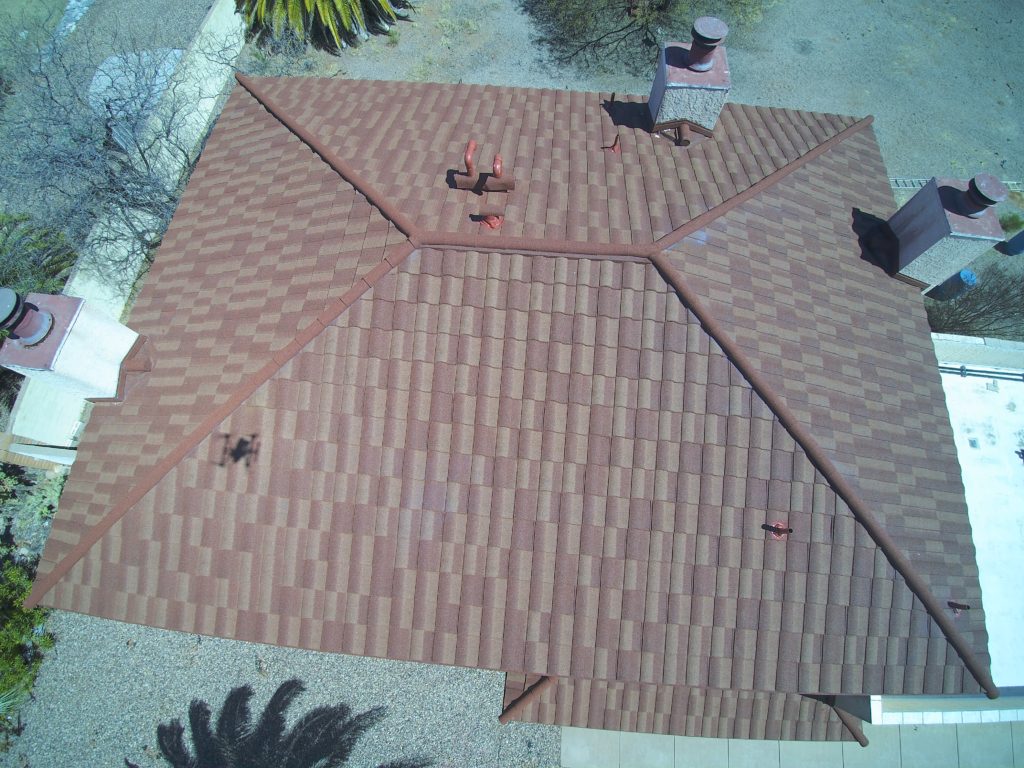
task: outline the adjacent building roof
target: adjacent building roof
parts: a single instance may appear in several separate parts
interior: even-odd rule
[[[887,217],[894,207],[869,120],[728,104],[711,139],[687,148],[645,129],[642,98],[496,87],[240,77],[191,181],[129,321],[154,344],[154,367],[121,405],[96,405],[63,497],[31,601],[126,621],[280,645],[508,671],[509,702],[542,675],[558,681],[519,715],[537,721],[695,735],[819,739],[849,737],[829,694],[993,693],[980,590],[954,444],[920,297],[863,258],[852,226],[857,216]],[[480,144],[479,162],[500,151],[516,190],[478,195],[449,184],[470,137]],[[479,223],[480,206],[502,210],[500,230]],[[763,528],[775,523],[794,532],[778,539]],[[954,617],[946,602],[971,605]]]

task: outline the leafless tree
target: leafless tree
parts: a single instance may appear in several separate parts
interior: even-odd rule
[[[1003,267],[993,264],[980,270],[977,284],[957,299],[946,301],[925,300],[929,323],[934,332],[1024,341],[1024,276],[1011,273]]]
[[[204,99],[219,97],[200,77],[182,77],[181,57],[203,55],[214,61],[229,57],[225,51],[146,50],[128,34],[102,35],[79,29],[67,37],[9,30],[0,33],[0,49],[5,50],[6,74],[11,90],[0,111],[0,160],[4,167],[0,198],[7,209],[30,214],[36,220],[61,229],[86,260],[85,266],[110,281],[129,287],[152,257],[197,159],[207,126],[197,127],[197,105]]]
[[[650,75],[661,43],[670,40],[687,40],[692,23],[698,16],[711,15],[722,17],[734,32],[760,20],[764,9],[771,6],[775,0],[520,0],[520,6],[531,15],[539,30],[538,41],[548,48],[554,60],[561,64],[574,62],[608,70],[623,69],[639,75]]]

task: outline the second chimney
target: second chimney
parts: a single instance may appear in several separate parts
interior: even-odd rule
[[[709,131],[714,129],[726,100],[731,84],[725,48],[721,44],[728,32],[727,24],[714,17],[700,17],[694,22],[691,43],[668,42],[664,44],[659,57],[658,66],[648,104],[654,130],[678,126],[682,123],[689,123]]]
[[[1003,240],[1003,233],[993,206],[1007,198],[1007,189],[999,180],[988,174],[980,174],[968,181],[934,177],[918,193],[890,218],[888,224],[898,244],[896,272],[926,290],[940,284],[965,267],[976,258]]]

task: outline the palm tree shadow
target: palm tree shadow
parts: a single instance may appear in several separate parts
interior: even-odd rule
[[[189,706],[189,721],[194,752],[185,745],[184,727],[178,718],[157,727],[159,751],[173,768],[279,768],[286,765],[295,768],[315,768],[319,766],[341,766],[346,763],[360,737],[384,717],[385,711],[381,706],[356,715],[344,704],[316,707],[298,719],[291,728],[286,728],[286,713],[293,700],[306,689],[300,680],[290,679],[279,686],[256,723],[252,722],[249,706],[254,690],[248,685],[233,688],[226,698],[214,729],[211,723],[211,709],[207,703],[196,698]],[[432,761],[413,759],[390,762],[377,768],[426,768]],[[125,763],[128,768],[138,767],[126,758]]]

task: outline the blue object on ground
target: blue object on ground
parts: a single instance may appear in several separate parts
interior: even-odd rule
[[[929,298],[940,301],[949,301],[960,297],[978,283],[977,275],[971,269],[963,269],[926,293]]]

